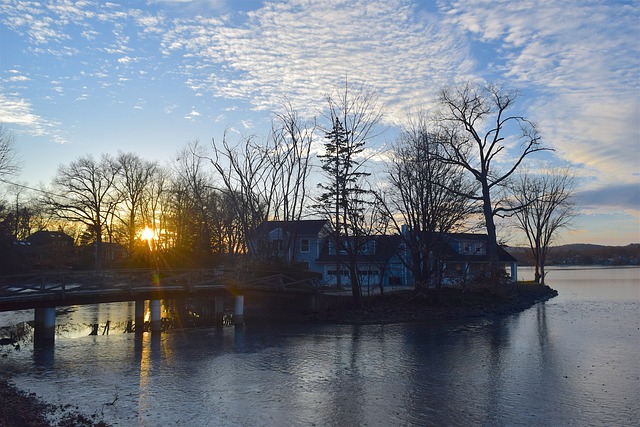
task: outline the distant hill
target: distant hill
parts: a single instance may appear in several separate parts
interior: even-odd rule
[[[552,247],[548,256],[547,265],[640,265],[640,244],[635,243],[625,246],[608,246],[592,244],[571,244]],[[524,265],[532,265],[532,259],[529,247],[507,247],[506,250],[518,260],[519,264]]]

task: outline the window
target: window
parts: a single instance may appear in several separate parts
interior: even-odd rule
[[[464,242],[459,242],[459,253],[463,254],[478,255],[485,255],[486,253],[485,244],[482,242],[462,241]]]
[[[344,241],[340,241],[339,245],[340,243],[339,249],[340,247],[339,253],[342,254],[347,254],[347,245],[349,245],[349,243]]]
[[[460,242],[459,246],[460,250],[460,253],[469,254],[475,254],[477,250],[476,243],[474,242],[466,241],[462,241],[464,242]]]
[[[327,271],[328,275],[333,276],[337,275],[338,271],[336,270],[329,270]],[[342,276],[349,276],[349,270],[342,270]]]
[[[358,269],[358,275],[363,276],[378,276],[379,274],[378,270],[376,269]]]
[[[339,243],[338,241],[339,249],[339,254],[347,254],[346,246],[348,243],[344,241],[340,241]],[[331,255],[335,255],[336,253],[336,242],[334,241],[330,241],[329,244],[329,254]]]
[[[310,243],[309,239],[301,239],[300,251],[304,253],[308,253],[310,250]]]

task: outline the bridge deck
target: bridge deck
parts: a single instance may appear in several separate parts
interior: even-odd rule
[[[279,293],[283,292],[304,293],[314,293],[318,291],[310,279],[296,280],[282,274],[274,274],[260,277],[236,271],[230,272],[219,270],[159,270],[137,269],[133,270],[107,270],[100,272],[81,272],[43,273],[0,277],[0,311],[7,311],[43,307],[141,300],[142,299],[162,299],[243,294],[249,292]]]

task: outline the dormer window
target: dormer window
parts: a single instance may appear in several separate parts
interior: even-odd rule
[[[329,244],[329,254],[332,255],[336,255],[337,251],[340,254],[347,254],[347,250],[346,246],[349,242],[341,241],[339,243],[339,249],[340,250],[336,251],[336,246],[335,241],[330,241]]]
[[[462,241],[458,243],[458,250],[460,254],[473,255],[486,255],[485,246],[483,242]]]

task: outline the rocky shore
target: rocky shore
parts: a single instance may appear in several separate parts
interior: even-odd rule
[[[0,378],[0,427],[48,427],[52,426],[63,427],[102,427],[108,425],[101,421],[95,421],[73,410],[71,405],[64,407],[59,407],[41,402],[35,395],[35,393],[27,394],[17,389],[9,383],[6,378]]]
[[[9,384],[6,379],[0,379],[0,426],[12,427],[25,426],[33,426],[37,427],[50,425],[45,416],[48,406],[40,402],[33,396],[26,395]]]
[[[438,291],[432,290],[411,290],[394,292],[365,298],[361,308],[354,308],[349,299],[334,305],[317,316],[317,320],[335,323],[358,324],[372,324],[433,321],[513,314],[524,310],[538,303],[557,296],[557,291],[547,286],[527,284],[519,284],[494,291],[484,288],[472,288],[464,290],[457,288],[443,288]]]

